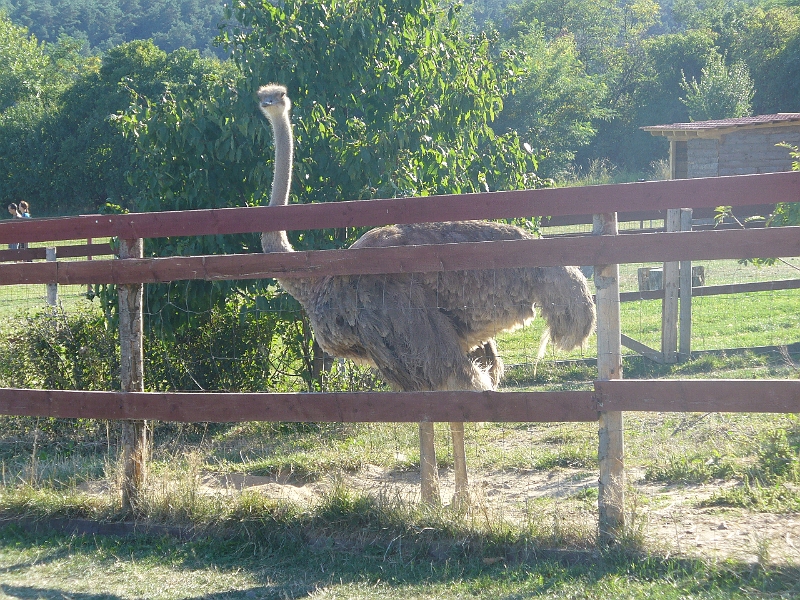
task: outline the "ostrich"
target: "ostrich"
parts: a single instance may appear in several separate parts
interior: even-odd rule
[[[301,304],[308,315],[317,341],[326,353],[375,367],[391,386],[400,391],[482,391],[496,388],[504,370],[493,338],[499,332],[515,329],[533,320],[537,307],[548,322],[542,349],[549,338],[557,348],[569,350],[582,344],[595,328],[595,310],[586,279],[576,267],[536,267],[432,273],[408,273],[384,275],[334,276],[279,279],[279,284]],[[468,221],[386,226],[370,230],[351,246],[357,248],[523,239],[533,237],[519,227],[493,222]],[[275,148],[275,161],[270,206],[288,204],[293,154],[293,139],[290,118],[291,103],[284,86],[271,84],[258,89],[259,108],[272,126]],[[433,423],[419,423],[421,491],[423,503],[439,503],[438,479],[433,441]],[[454,454],[455,502],[464,502],[468,495],[463,423],[450,423]],[[262,249],[265,253],[294,251],[284,230],[261,234]]]

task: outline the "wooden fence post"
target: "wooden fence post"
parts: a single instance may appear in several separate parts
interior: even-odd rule
[[[624,459],[623,414],[619,411],[608,412],[600,411],[599,416],[599,440],[598,455],[600,472],[598,505],[599,515],[599,540],[606,544],[613,542],[624,531],[624,494],[625,490]],[[597,359],[599,380],[622,379],[622,364],[619,283],[619,268],[617,264],[594,266],[598,320],[597,331]],[[616,213],[594,215],[593,235],[618,235],[618,226]]]
[[[120,369],[121,391],[126,392],[144,391],[143,370],[143,317],[142,312],[143,284],[118,285],[120,341]],[[148,450],[148,430],[146,420],[127,420],[122,422],[122,459],[123,463],[122,504],[125,509],[135,510],[139,493],[145,481]],[[141,239],[120,239],[119,258],[141,258],[143,254],[143,244]]]
[[[691,357],[692,307],[692,261],[680,261],[679,273],[680,285],[679,296],[680,300],[679,323],[679,337],[678,360],[683,363]],[[680,231],[692,231],[692,209],[680,209]]]
[[[46,297],[48,306],[55,307],[58,303],[58,283],[48,283],[46,286]],[[57,252],[55,247],[49,247],[45,249],[47,263],[48,262],[55,262],[57,259],[56,252]]]
[[[663,358],[665,364],[673,364],[677,362],[678,340],[678,331],[679,269],[679,262],[664,262],[663,267],[663,281],[664,297],[662,301],[662,339],[661,350]],[[681,218],[680,209],[668,209],[665,227],[667,232],[678,232],[681,228]]]

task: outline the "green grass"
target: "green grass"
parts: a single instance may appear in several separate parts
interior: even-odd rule
[[[11,331],[18,320],[42,310],[46,305],[46,286],[42,284],[29,285],[0,286],[0,335],[6,335]],[[99,303],[87,301],[87,285],[61,285],[58,289],[58,296],[60,304],[67,313],[71,313],[75,311],[100,311]],[[85,245],[85,240],[61,241],[57,245]],[[30,248],[43,247],[49,245],[43,242],[35,242],[30,244]],[[107,243],[109,238],[93,240],[94,243]],[[72,261],[83,260],[82,258],[63,258],[62,261]]]
[[[714,488],[714,492],[685,503],[686,509],[729,515],[790,514],[800,513],[800,420],[795,415],[625,413],[625,432],[629,522],[620,545],[610,551],[596,546],[597,476],[597,425],[593,423],[491,423],[467,425],[467,461],[476,485],[471,510],[424,509],[384,486],[369,495],[349,481],[372,468],[400,483],[415,475],[419,458],[415,424],[316,424],[158,425],[148,481],[135,514],[138,523],[178,525],[197,537],[184,541],[147,534],[127,537],[74,536],[10,525],[0,530],[0,598],[284,598],[311,595],[322,598],[488,597],[609,598],[763,598],[800,596],[798,561],[770,562],[766,547],[757,547],[758,565],[729,560],[677,558],[647,538],[649,514],[667,505],[666,489]],[[112,523],[133,517],[120,506],[117,435],[103,423],[4,418],[0,420],[0,517],[45,523],[52,518],[85,518]],[[694,299],[694,349],[793,344],[800,330],[800,293],[793,291]],[[536,357],[542,325],[538,319],[527,328],[498,338],[508,370],[505,390],[590,389],[595,371],[593,342],[584,350]],[[800,357],[787,354],[707,353],[677,365],[658,365],[629,353],[623,358],[626,378],[799,378]],[[324,491],[316,501],[275,500],[257,492],[204,492],[203,479],[224,473],[268,477],[293,486],[316,485]],[[657,349],[660,324],[660,301],[623,304],[623,332]],[[705,265],[708,285],[798,276],[794,266],[756,269],[729,260]],[[453,468],[446,425],[436,428],[440,468]],[[0,316],[8,323],[23,314],[4,295],[10,288],[0,287]],[[622,291],[636,289],[636,264],[621,268]],[[69,310],[95,305],[61,290]],[[340,375],[350,382],[374,383],[366,373],[356,369]],[[31,286],[25,294],[43,293],[42,286]],[[555,561],[552,548],[567,554]],[[539,489],[552,489],[554,494],[538,496]]]
[[[479,536],[455,527],[444,528],[434,518],[382,511],[363,499],[339,496],[315,514],[303,516],[271,512],[270,507],[258,506],[259,514],[276,517],[245,521],[236,529],[184,541],[169,537],[142,535],[124,538],[97,536],[68,536],[47,531],[31,532],[14,525],[0,529],[0,595],[11,598],[210,598],[399,598],[666,598],[788,598],[800,593],[800,570],[791,566],[762,569],[733,563],[647,556],[634,552],[549,552],[524,535],[490,534]]]
[[[800,342],[800,290],[779,290],[770,292],[697,297],[692,300],[692,351],[698,351],[785,345]],[[512,367],[506,380],[515,382],[534,381],[533,373],[555,362],[596,357],[596,337],[592,337],[584,348],[568,352],[554,352],[551,346],[537,366],[536,357],[544,324],[542,319],[536,319],[530,325],[511,333],[500,333],[497,339],[505,364]],[[800,274],[800,258],[792,258],[771,268],[740,264],[736,261],[714,261],[706,265],[706,285],[715,285],[798,278]],[[660,350],[661,330],[661,301],[656,299],[621,303],[621,320],[623,333],[656,350]],[[642,265],[622,265],[620,269],[620,291],[638,290],[637,269]],[[576,380],[592,379],[586,367],[575,365],[559,365],[559,371],[572,370]],[[623,353],[630,357],[636,354],[632,351],[623,347]]]

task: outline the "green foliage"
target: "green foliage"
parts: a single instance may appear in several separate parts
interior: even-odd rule
[[[722,24],[725,17],[734,8],[743,4],[735,0],[673,0],[672,5],[672,14],[676,27],[680,29],[708,29],[717,28]]]
[[[781,481],[765,484],[759,481],[746,478],[743,483],[733,488],[725,489],[715,493],[708,499],[700,502],[700,507],[710,507],[714,506],[735,507],[765,512],[797,512],[800,508],[800,495],[793,488],[786,485]]]
[[[586,104],[587,109],[582,118],[570,122],[580,135],[567,152],[576,156],[580,162],[607,159],[630,170],[643,171],[665,154],[656,141],[637,129],[642,125],[652,124],[653,115],[648,104],[659,100],[658,94],[648,94],[645,102],[641,93],[650,82],[656,80],[647,51],[647,42],[658,27],[660,18],[658,4],[647,0],[632,2],[579,2],[572,0],[525,0],[510,7],[507,14],[510,22],[509,32],[511,39],[528,28],[530,23],[540,27],[549,43],[558,42],[571,36],[574,40],[577,57],[591,79],[584,79],[584,90],[575,89],[574,84],[581,80],[573,75],[566,80],[579,96],[593,89],[594,100]],[[589,128],[580,126],[587,116],[592,120]],[[570,89],[558,92],[564,100],[569,97]],[[552,87],[558,91],[562,81]]]
[[[564,35],[550,42],[546,41],[542,28],[532,27],[506,44],[520,53],[517,63],[520,73],[514,94],[508,97],[499,119],[499,126],[516,131],[541,156],[538,174],[543,177],[556,177],[565,170],[574,158],[577,149],[588,144],[596,133],[596,121],[607,117],[610,113],[604,106],[606,87],[600,76],[588,74],[579,57],[575,40],[572,35]]]
[[[243,206],[260,203],[269,186],[271,166],[260,153],[268,138],[263,120],[256,112],[253,97],[238,92],[236,78],[228,64],[202,58],[195,52],[179,50],[167,55],[150,44],[146,49],[153,57],[151,75],[137,79],[127,77],[126,84],[129,104],[113,118],[133,150],[126,183],[136,192],[131,202],[138,212]],[[148,326],[170,337],[194,320],[192,315],[201,315],[225,302],[234,284],[192,281],[174,285],[147,285]],[[172,237],[145,240],[145,256],[170,256],[238,253],[260,251],[260,244],[256,234],[226,236]],[[266,285],[257,281],[235,284],[243,291],[256,293]]]
[[[767,431],[756,440],[756,462],[743,473],[738,474],[741,481],[740,485],[722,490],[701,504],[705,506],[733,506],[762,511],[774,511],[779,512],[800,510],[800,494],[797,489],[797,485],[800,481],[800,431],[795,417],[793,427]]]
[[[15,22],[26,26],[41,40],[52,43],[65,34],[85,41],[93,48],[105,51],[130,41],[150,39],[165,51],[172,51],[182,47],[199,50],[205,53],[216,52],[212,44],[222,12],[223,3],[197,0],[75,0],[6,0],[8,15]]]
[[[695,79],[688,81],[683,77],[681,86],[686,92],[686,96],[681,99],[688,108],[690,119],[698,121],[741,117],[751,115],[751,104],[754,93],[753,83],[747,65],[743,62],[737,62],[729,67],[726,66],[724,56],[712,55],[708,63],[702,70],[700,82]]]
[[[800,481],[800,428],[793,431],[780,430],[769,432],[762,439],[757,451],[757,460],[758,476],[765,481],[775,481],[779,479],[795,482]]]
[[[136,42],[117,47],[107,53],[101,63],[91,58],[85,59],[80,56],[74,43],[65,40],[56,47],[41,47],[52,51],[47,57],[49,66],[40,74],[48,83],[45,93],[32,95],[1,114],[0,122],[0,176],[0,195],[8,202],[24,198],[31,202],[35,216],[95,211],[109,201],[120,205],[131,206],[133,193],[124,175],[131,167],[131,143],[124,139],[109,117],[130,106],[130,95],[120,84],[136,85],[154,96],[165,89],[163,81],[199,57],[185,50],[168,56],[149,42]]]
[[[580,58],[591,73],[608,73],[613,79],[632,66],[626,55],[634,55],[639,42],[659,20],[659,6],[654,0],[638,0],[622,2],[611,0],[601,0],[594,2],[586,2],[579,0],[523,0],[510,6],[506,15],[509,22],[509,31],[513,35],[526,31],[531,24],[540,24],[547,40],[554,40],[569,32],[573,35]]]
[[[297,145],[296,183],[292,191],[300,202],[469,192],[487,189],[517,189],[536,185],[533,160],[514,134],[496,135],[491,125],[502,109],[510,81],[509,67],[492,59],[493,40],[485,35],[469,36],[459,31],[454,10],[446,14],[430,0],[350,1],[335,0],[329,3],[289,1],[280,6],[248,1],[237,3],[229,12],[222,38],[245,79],[246,89],[253,90],[270,80],[286,84],[293,99]]]
[[[32,202],[34,211],[42,212],[41,197],[51,194],[52,176],[43,176],[50,169],[58,169],[46,149],[52,132],[47,128],[62,91],[75,80],[77,71],[85,68],[91,71],[96,61],[79,57],[74,41],[63,39],[51,47],[39,42],[26,29],[14,25],[0,12],[0,58],[4,65],[0,78],[0,177],[0,200],[4,203],[26,199]]]
[[[664,460],[648,466],[645,472],[645,480],[654,482],[698,484],[708,482],[717,479],[727,480],[734,474],[735,470],[732,459],[721,456],[717,453],[710,457],[706,454],[699,453],[688,455],[682,453],[669,456]]]
[[[778,226],[795,225],[800,225],[800,202],[784,202],[778,203],[769,224]],[[796,146],[791,146],[786,144],[782,144],[789,152],[793,160],[792,167],[792,171],[800,171],[800,149]]]
[[[110,390],[117,388],[117,344],[115,331],[107,329],[105,319],[88,314],[67,315],[59,311],[46,311],[26,319],[19,329],[15,331],[0,343],[0,387],[81,390]]]
[[[748,66],[755,90],[753,97],[753,110],[756,115],[800,110],[800,67],[797,62],[800,57],[800,11],[798,7],[778,6],[767,7],[741,4],[725,14],[719,27],[718,47],[722,53],[726,53],[731,63],[744,62]]]
[[[45,86],[44,73],[49,61],[42,46],[38,43],[35,37],[31,36],[25,28],[14,25],[7,17],[0,13],[0,60],[4,66],[0,73],[0,111],[4,111],[18,102],[41,93]]]
[[[182,327],[168,335],[156,327],[151,327],[145,345],[145,369],[147,389],[164,390],[253,391],[307,391],[311,385],[310,376],[312,368],[308,342],[305,338],[302,317],[287,304],[285,296],[275,296],[273,291],[270,297],[249,298],[235,294],[192,320],[192,327]]]

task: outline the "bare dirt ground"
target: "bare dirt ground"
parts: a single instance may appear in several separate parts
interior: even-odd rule
[[[629,486],[626,511],[631,527],[640,533],[646,547],[671,555],[718,560],[732,559],[755,563],[800,565],[800,515],[795,513],[781,514],[761,513],[732,508],[700,508],[698,502],[709,497],[724,484],[682,486],[645,484],[635,472],[627,474]],[[530,504],[545,496],[556,500],[543,506],[541,517],[551,523],[560,518],[563,527],[592,531],[596,526],[596,495],[587,494],[588,500],[576,501],[574,495],[597,486],[597,476],[577,471],[559,470],[548,473],[532,472],[472,473],[471,494],[474,515],[489,519],[522,519],[531,514]],[[300,484],[264,477],[231,474],[205,476],[202,489],[207,493],[235,493],[244,489],[254,490],[276,499],[304,504],[318,502],[333,482],[327,481]],[[418,473],[389,471],[369,465],[357,472],[342,475],[345,484],[352,488],[383,497],[417,501],[418,497]],[[452,472],[442,471],[440,475],[441,497],[446,504],[453,495]]]

